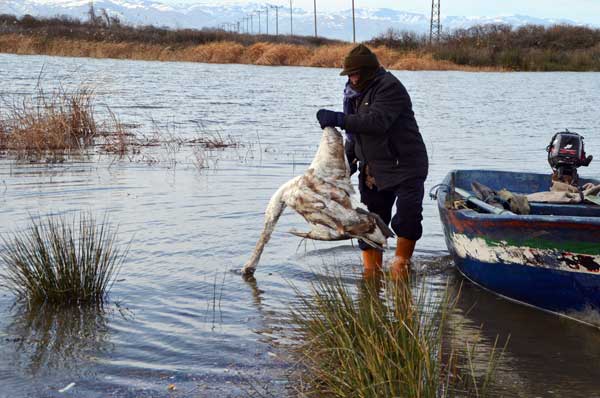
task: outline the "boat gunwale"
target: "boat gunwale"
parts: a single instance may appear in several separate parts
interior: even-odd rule
[[[537,173],[521,173],[509,171],[476,169],[460,170],[455,169],[448,172],[441,185],[449,188],[440,190],[437,196],[438,207],[440,211],[458,213],[461,219],[468,221],[479,221],[503,223],[512,223],[516,222],[526,224],[549,223],[554,225],[559,224],[575,224],[578,226],[585,226],[600,227],[600,214],[598,217],[584,216],[560,215],[546,215],[532,214],[524,215],[503,213],[501,214],[495,214],[479,212],[472,209],[450,209],[445,206],[446,201],[446,197],[449,193],[449,189],[451,186],[450,178],[458,173],[467,172],[483,172],[513,174],[525,174],[543,176],[545,174]],[[598,207],[599,214],[600,212],[600,206],[594,205],[589,205],[578,203],[572,204],[558,204],[562,206],[571,206],[578,207],[582,206],[591,207]],[[594,182],[600,182],[594,179],[584,178],[584,180]]]

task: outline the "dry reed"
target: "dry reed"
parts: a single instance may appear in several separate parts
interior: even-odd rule
[[[0,17],[0,51],[22,54],[39,54],[172,61],[190,61],[221,63],[257,63],[263,65],[290,65],[338,67],[351,44],[321,37],[281,35],[262,35],[242,34],[216,29],[172,29],[149,26],[130,26],[109,15],[91,17],[87,22],[67,17],[37,18],[27,14],[20,18],[3,13]],[[573,71],[600,70],[600,29],[580,26],[562,25],[543,26],[530,24],[518,27],[502,24],[485,24],[443,33],[439,42],[431,43],[426,35],[413,32],[390,29],[365,43],[376,50],[384,65],[417,69],[486,71],[491,70],[569,70]],[[302,54],[310,54],[309,58],[303,58]]]
[[[106,110],[108,117],[98,121],[96,109],[94,90],[83,85],[69,90],[61,86],[50,92],[46,92],[38,82],[35,92],[30,96],[9,102],[5,100],[5,105],[0,112],[0,149],[18,159],[37,160],[49,160],[64,159],[63,155],[75,155],[97,144],[101,150],[108,153],[123,155],[136,143],[135,138],[107,106]]]
[[[49,38],[45,39],[12,34],[0,35],[0,52],[20,54],[40,54],[64,56],[144,60],[199,62],[208,63],[230,63],[281,66],[300,66],[340,68],[344,57],[353,46],[349,44],[329,44],[321,46],[279,43],[261,42],[245,45],[230,41],[220,41],[196,45],[173,46],[131,42],[118,42],[75,40],[60,38]],[[430,53],[408,52],[391,49],[385,46],[373,47],[383,66],[392,69],[423,70],[466,70],[470,71],[489,70],[499,70],[501,68],[461,65],[445,60],[437,60]]]
[[[0,137],[1,145],[10,151],[24,157],[37,156],[42,156],[49,153],[64,152],[68,153],[77,151],[91,144],[97,132],[97,126],[94,116],[93,92],[90,88],[81,87],[70,91],[60,87],[49,95],[38,85],[36,94],[17,102],[8,103],[0,115]]]

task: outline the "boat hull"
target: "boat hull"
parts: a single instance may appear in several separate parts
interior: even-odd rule
[[[576,317],[580,314],[584,314],[590,311],[600,311],[598,276],[557,270],[544,269],[516,264],[486,263],[469,258],[464,259],[455,256],[455,262],[460,272],[469,280],[489,290],[510,299],[546,310]]]
[[[454,209],[448,192],[452,190],[452,185],[461,180],[465,189],[470,189],[466,185],[469,175],[456,176],[451,173],[445,180],[447,189],[438,196],[438,204],[447,245],[459,271],[471,281],[501,296],[538,308],[583,320],[591,313],[600,314],[600,209],[588,206],[575,207],[578,215],[572,215],[574,207],[562,207],[539,208],[534,211],[541,213],[524,216],[483,214],[472,209]],[[501,179],[492,172],[485,173],[478,171],[476,175],[479,181],[496,184],[495,189],[505,188],[526,193],[523,187],[523,174],[513,173],[520,181],[511,182],[511,173],[501,172]],[[544,214],[549,212],[559,213],[555,215]]]

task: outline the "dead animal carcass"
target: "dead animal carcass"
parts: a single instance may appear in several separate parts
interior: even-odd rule
[[[242,273],[246,276],[253,275],[262,253],[285,207],[289,206],[302,216],[311,226],[311,230],[307,232],[290,231],[291,233],[304,238],[327,241],[342,240],[354,238],[361,239],[375,248],[384,248],[388,237],[393,237],[393,233],[377,214],[371,213],[354,196],[354,190],[350,180],[350,170],[344,151],[342,134],[337,130],[329,127],[324,129],[320,144],[315,157],[307,171],[302,175],[294,178],[281,186],[271,198],[265,213],[265,221],[264,228],[249,261],[243,266]]]

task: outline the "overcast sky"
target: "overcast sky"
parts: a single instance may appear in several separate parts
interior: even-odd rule
[[[446,16],[493,16],[518,14],[546,18],[564,18],[585,23],[600,24],[600,0],[472,0],[441,0],[442,8],[442,14]],[[431,0],[355,0],[356,8],[391,8],[403,11],[408,11],[426,14],[430,12]],[[328,10],[351,8],[351,0],[317,0],[317,9]],[[156,0],[165,3],[185,3],[190,4],[195,3],[214,4],[237,3],[258,3],[262,1],[218,0]],[[308,10],[312,10],[314,0],[293,0],[294,6]],[[264,3],[289,5],[289,0],[266,0]]]

